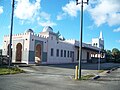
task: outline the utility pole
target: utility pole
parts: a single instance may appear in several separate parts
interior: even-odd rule
[[[98,64],[98,70],[100,70],[100,64],[101,54],[101,50],[100,48],[99,53]]]
[[[14,0],[12,0],[12,8],[11,21],[11,25],[10,32],[10,36],[9,49],[9,69],[12,61],[12,47],[11,49],[12,43],[12,36],[13,26],[13,22],[14,10]]]
[[[83,25],[83,4],[87,4],[88,5],[89,0],[86,1],[88,2],[83,2],[83,0],[80,1],[82,2],[78,2],[78,0],[76,0],[76,5],[81,4],[81,12],[80,25],[80,37],[79,50],[79,63],[78,68],[79,72],[78,79],[81,79],[81,67],[82,53],[82,39]]]

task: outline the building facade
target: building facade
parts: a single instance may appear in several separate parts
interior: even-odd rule
[[[25,33],[17,34],[12,36],[12,63],[18,63],[35,64],[50,64],[67,63],[74,63],[78,62],[79,56],[79,41],[70,39],[68,40],[64,40],[63,38],[59,38],[57,34],[58,33],[53,32],[53,29],[49,26],[47,26],[43,28],[43,31],[38,34],[35,34],[32,29],[28,29]],[[99,53],[100,49],[99,47],[95,47],[94,45],[90,44],[82,43],[82,62],[89,62],[91,59],[92,55],[95,55]],[[5,35],[4,37],[3,48],[3,55],[8,55],[9,57],[9,35]]]

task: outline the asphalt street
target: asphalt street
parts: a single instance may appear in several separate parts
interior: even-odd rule
[[[80,81],[76,81],[70,77],[66,76],[56,75],[38,74],[34,75],[36,74],[31,74],[25,73],[27,74],[22,73],[24,74],[8,75],[0,76],[0,90],[89,90],[87,89],[92,90],[119,90],[120,88],[120,69],[117,70],[112,72],[113,73],[107,74],[99,79],[97,80],[91,80],[83,81],[85,80]]]
[[[117,70],[110,72],[112,73],[107,74],[107,73],[102,76],[101,77],[100,79],[96,80],[87,80],[77,81],[73,79],[70,75],[53,74],[39,73],[38,74],[37,70],[35,71],[34,69],[26,73],[11,75],[1,75],[0,78],[0,90],[89,90],[87,89],[92,90],[119,90],[120,88],[120,68],[117,69]],[[45,68],[43,71],[46,70]],[[59,72],[58,70],[57,72]]]

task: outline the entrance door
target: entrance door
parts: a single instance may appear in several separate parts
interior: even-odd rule
[[[35,48],[35,63],[40,64],[41,60],[41,45],[39,43]]]
[[[21,62],[22,54],[22,44],[20,43],[19,42],[16,46],[16,62]]]

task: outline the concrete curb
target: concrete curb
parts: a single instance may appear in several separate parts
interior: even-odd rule
[[[95,80],[101,77],[99,75],[95,75],[97,76],[93,77],[93,80]]]
[[[120,68],[120,66],[116,66],[118,67],[115,67],[107,71],[105,71],[99,74],[105,73],[103,74],[107,73],[108,74],[112,72],[113,71],[118,70],[116,69]],[[100,75],[97,75],[91,79],[95,80],[101,77]]]
[[[109,70],[105,73],[111,73],[111,70]]]
[[[113,71],[118,70],[116,69],[120,68],[120,66],[116,66],[118,67],[115,67],[107,71],[106,73],[111,73]]]

